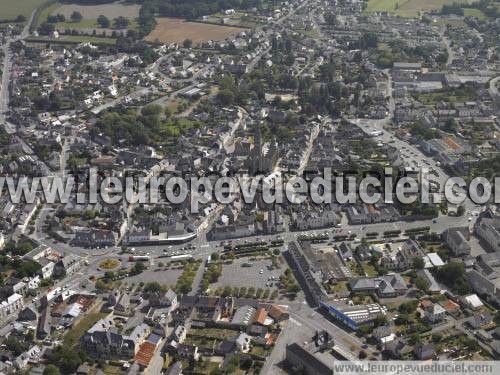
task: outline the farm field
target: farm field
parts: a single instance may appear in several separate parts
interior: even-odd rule
[[[90,33],[95,29],[97,31],[105,31],[110,36],[112,29],[104,29],[98,24],[97,19],[99,15],[105,15],[111,22],[111,27],[113,24],[113,19],[122,16],[129,20],[129,25],[127,29],[138,29],[137,19],[139,12],[140,6],[136,4],[126,4],[120,1],[108,4],[94,5],[61,4],[57,2],[43,9],[37,21],[37,26],[46,21],[49,15],[63,14],[66,18],[66,22],[59,22],[55,24],[57,30],[75,29]],[[70,17],[74,11],[81,13],[83,18],[80,22],[71,22]]]
[[[133,19],[139,16],[140,4],[126,4],[123,2],[114,2],[116,3],[93,5],[63,4],[53,10],[52,13],[56,13],[63,14],[68,20],[74,11],[81,13],[84,19],[97,19],[98,15],[103,15],[111,19],[113,19],[122,16],[129,19]]]
[[[148,41],[153,41],[158,40],[163,43],[178,43],[183,41],[186,39],[191,39],[195,44],[198,43],[213,40],[219,41],[248,29],[234,27],[205,24],[197,22],[190,22],[175,18],[158,18],[156,27],[145,39]]]
[[[365,13],[377,12],[382,11],[389,12],[404,17],[417,17],[420,12],[430,11],[440,9],[443,5],[450,4],[457,2],[457,0],[369,0]],[[469,1],[458,1],[460,3],[465,3]]]
[[[11,20],[15,19],[19,15],[23,15],[27,18],[29,18],[31,14],[35,9],[43,4],[47,0],[0,0],[0,20]]]

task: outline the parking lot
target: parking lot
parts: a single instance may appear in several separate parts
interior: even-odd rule
[[[217,283],[213,284],[213,287],[222,287],[226,286],[237,287],[247,287],[252,286],[256,288],[262,288],[277,289],[277,281],[279,277],[284,271],[284,267],[270,271],[267,267],[271,265],[271,260],[259,260],[251,261],[247,258],[241,258],[239,259],[235,259],[232,264],[224,264],[221,275]],[[242,267],[245,262],[253,265],[250,267]],[[275,277],[275,280],[269,280],[271,277]]]

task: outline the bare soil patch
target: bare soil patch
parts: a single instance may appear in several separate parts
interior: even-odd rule
[[[185,21],[181,19],[171,18],[158,18],[156,27],[145,39],[148,41],[153,41],[158,40],[163,43],[180,43],[187,39],[191,39],[194,44],[211,40],[218,41],[223,40],[242,31],[245,31],[249,29],[242,28],[208,24],[204,23]]]

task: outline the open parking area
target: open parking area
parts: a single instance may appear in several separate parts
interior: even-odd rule
[[[235,259],[232,264],[224,264],[221,275],[217,283],[213,284],[214,287],[222,287],[226,286],[237,287],[245,287],[252,286],[256,288],[270,288],[277,289],[277,281],[283,272],[283,269],[275,269],[271,271],[267,267],[271,265],[271,260],[259,260],[251,261],[247,258],[241,258],[239,259]],[[251,267],[245,267],[244,264],[251,264]],[[275,280],[269,280],[272,276]]]
[[[161,284],[166,284],[171,286],[175,284],[182,273],[182,269],[174,269],[170,268],[166,270],[162,269],[158,271],[154,267],[154,270],[146,270],[140,274],[129,277],[125,279],[128,283],[138,283],[142,282],[146,283],[155,281]]]

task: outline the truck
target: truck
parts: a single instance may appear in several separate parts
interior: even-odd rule
[[[189,254],[183,254],[179,255],[175,255],[170,257],[170,260],[173,261],[177,261],[188,260],[193,258],[193,256]]]

